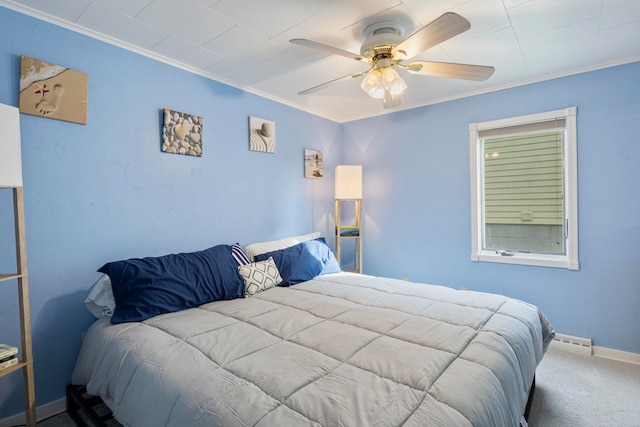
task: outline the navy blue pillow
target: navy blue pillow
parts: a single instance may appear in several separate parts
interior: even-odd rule
[[[232,254],[231,246],[219,245],[199,252],[174,254],[158,257],[151,257],[110,262],[101,267],[98,271],[107,274],[110,278],[116,305],[111,321],[113,324],[135,321],[141,321],[157,315],[195,307],[208,302],[226,299],[235,299],[244,295],[244,282],[238,271],[238,264]]]
[[[282,285],[292,285],[310,280],[319,275],[331,273],[336,273],[341,271],[340,267],[332,251],[326,243],[324,238],[317,238],[319,239],[303,242],[288,248],[254,256],[256,261],[261,261],[266,260],[272,256],[283,280]]]

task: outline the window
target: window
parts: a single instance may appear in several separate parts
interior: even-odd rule
[[[470,124],[470,136],[472,200],[472,261],[485,261],[579,269],[578,256],[576,121],[576,107],[566,109],[486,122]]]

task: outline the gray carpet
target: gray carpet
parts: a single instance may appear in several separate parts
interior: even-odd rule
[[[568,426],[597,427],[604,426],[627,427],[640,427],[640,366],[596,357],[583,356],[550,350],[545,356],[536,372],[536,388],[529,423],[529,427],[563,427]]]
[[[550,350],[545,356],[537,371],[536,378],[536,388],[529,421],[529,427],[565,427],[569,426],[592,427],[610,426],[621,427],[640,427],[640,366],[594,357],[582,356]],[[73,422],[65,413],[38,423],[38,427],[74,427]]]

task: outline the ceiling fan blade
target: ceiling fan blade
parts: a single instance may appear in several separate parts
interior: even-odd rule
[[[317,42],[306,39],[291,39],[290,42],[301,46],[308,47],[324,51],[329,53],[339,55],[351,59],[369,64],[370,60],[369,59],[357,54],[327,45]]]
[[[466,64],[450,63],[423,61],[414,61],[406,67],[407,71],[414,74],[462,79],[466,80],[481,81],[487,80],[494,72],[496,68],[489,66],[472,65]]]
[[[344,81],[364,75],[367,71],[363,72],[360,72],[344,76],[327,82],[311,88],[305,90],[299,93],[299,95],[305,95],[313,93],[321,90],[340,82]]]
[[[392,51],[393,55],[398,59],[406,59],[411,58],[432,47],[468,30],[471,25],[468,20],[461,16],[451,12],[449,12],[442,15],[398,44]]]

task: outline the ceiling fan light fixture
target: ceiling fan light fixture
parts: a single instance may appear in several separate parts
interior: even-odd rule
[[[361,83],[361,89],[365,92],[370,96],[374,98],[380,99],[384,97],[384,87],[383,80],[381,72],[377,69],[372,69],[365,75]]]
[[[390,91],[385,89],[384,93],[383,102],[383,108],[385,109],[389,109],[398,106],[401,102],[400,95],[398,94],[394,94]]]
[[[387,66],[380,68],[375,68],[366,73],[361,83],[362,90],[372,97],[378,99],[385,99],[395,95],[400,95],[407,87],[406,83],[392,66]],[[388,103],[397,105],[397,101],[392,103],[389,98]]]
[[[372,95],[369,95],[373,98],[378,99],[383,99],[385,95],[385,91],[383,87],[379,87]]]
[[[402,78],[392,66],[385,68],[382,72],[382,80],[385,90],[389,92],[394,95],[398,95],[408,88],[405,82]]]

